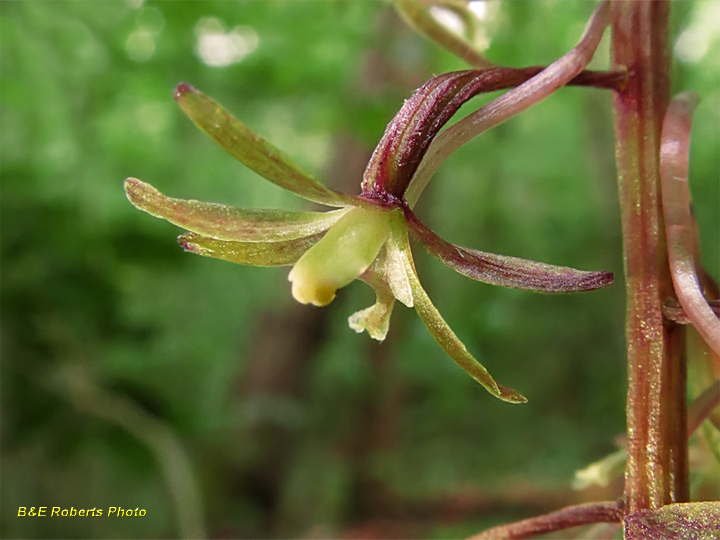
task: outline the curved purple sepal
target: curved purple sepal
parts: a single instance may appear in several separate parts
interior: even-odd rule
[[[447,265],[462,274],[475,280],[498,286],[553,293],[577,292],[593,290],[612,284],[614,277],[612,273],[585,271],[512,257],[488,253],[455,245],[444,240],[423,224],[411,210],[406,209],[406,217],[409,227],[431,253]]]

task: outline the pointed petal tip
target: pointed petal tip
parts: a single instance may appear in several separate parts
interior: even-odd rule
[[[592,272],[576,271],[578,275],[571,277],[565,286],[555,291],[545,291],[548,292],[585,292],[599,289],[611,285],[614,281],[614,276],[613,272],[601,271]]]
[[[498,391],[497,397],[506,402],[514,404],[523,404],[528,402],[527,398],[523,395],[511,389],[501,385],[498,385]]]
[[[397,244],[398,256],[404,265],[413,299],[415,309],[421,319],[434,339],[461,368],[492,395],[506,402],[518,404],[528,402],[525,397],[511,389],[497,383],[483,365],[474,357],[470,353],[437,310],[422,287],[415,269],[407,233],[407,228],[400,213],[391,224],[393,235],[393,241]]]
[[[173,96],[176,101],[188,94],[197,92],[193,86],[189,84],[184,82],[180,82],[175,88]]]

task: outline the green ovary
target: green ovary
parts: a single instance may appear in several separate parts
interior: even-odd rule
[[[347,285],[367,270],[390,235],[389,220],[390,213],[386,211],[361,208],[357,207],[351,210],[329,229],[325,236],[305,253],[295,264],[288,277],[292,284],[292,294],[297,301],[304,304],[310,303],[319,306],[325,306],[333,300],[338,289]]]

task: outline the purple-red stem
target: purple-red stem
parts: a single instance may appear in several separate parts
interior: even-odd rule
[[[665,245],[664,226],[661,209],[659,155],[662,123],[670,98],[670,61],[668,35],[669,3],[661,1],[643,2],[616,0],[612,9],[612,55],[614,68],[626,67],[629,72],[628,85],[614,97],[616,153],[623,234],[627,303],[626,331],[628,363],[627,424],[628,442],[628,459],[625,477],[625,505],[628,514],[674,502],[688,501],[688,481],[686,431],[684,328],[664,323],[662,310],[663,302],[673,296]]]

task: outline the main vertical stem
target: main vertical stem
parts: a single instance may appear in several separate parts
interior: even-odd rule
[[[684,339],[684,329],[670,326],[663,320],[662,303],[673,295],[666,254],[661,206],[659,167],[659,148],[662,123],[670,97],[670,61],[668,37],[669,2],[653,1],[616,0],[613,6],[613,40],[612,51],[614,68],[626,67],[629,72],[628,86],[614,97],[617,166],[623,231],[627,300],[628,399],[627,404],[628,459],[625,478],[625,500],[627,513],[656,508],[668,503],[686,501],[688,497],[686,438],[683,431],[686,413]]]

